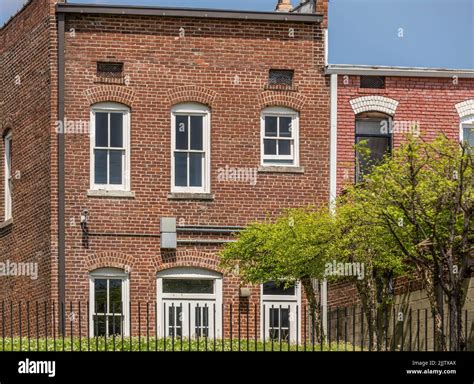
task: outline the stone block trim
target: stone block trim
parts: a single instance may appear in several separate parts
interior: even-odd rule
[[[167,92],[168,101],[171,106],[179,103],[186,102],[197,102],[211,107],[217,95],[215,91],[199,86],[193,85],[183,86],[172,89]]]
[[[298,94],[294,95],[293,92],[271,91],[265,91],[259,95],[257,103],[260,109],[268,107],[276,106],[287,107],[299,111],[303,108],[306,102],[306,96]]]
[[[350,101],[353,110],[356,115],[365,112],[369,112],[373,111],[385,113],[389,115],[394,116],[399,102],[393,99],[381,96],[371,95],[373,96],[366,96],[357,98]]]
[[[474,99],[469,99],[471,100],[466,100],[455,105],[457,111],[461,119],[469,116],[474,116]]]
[[[109,101],[121,103],[131,107],[133,107],[135,96],[135,92],[131,89],[123,86],[115,85],[102,85],[91,88],[84,91],[84,94],[88,101],[90,105],[92,105],[101,102],[105,102]]]

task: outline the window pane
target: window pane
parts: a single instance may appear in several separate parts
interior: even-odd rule
[[[94,179],[96,184],[107,184],[107,155],[108,151],[106,150],[95,150],[95,158],[94,173],[95,177]]]
[[[105,335],[106,325],[106,318],[104,315],[100,315],[98,316],[94,316],[94,335],[97,336],[103,336]]]
[[[122,303],[121,305],[122,297],[122,280],[118,279],[110,279],[109,282],[109,313],[121,313],[122,309],[121,310]]]
[[[280,131],[279,136],[282,137],[292,137],[292,118],[288,117],[281,117],[280,120]]]
[[[96,121],[95,119],[95,127],[96,147],[108,147],[108,113],[99,113],[99,112],[95,114]]]
[[[265,139],[264,142],[264,154],[267,155],[276,155],[277,153],[276,147],[277,145],[277,140],[269,139]]]
[[[360,180],[360,177],[370,172],[370,169],[375,165],[379,164],[382,159],[384,155],[390,152],[390,139],[383,137],[361,137],[357,138],[357,145],[362,141],[366,141],[366,147],[371,152],[367,155],[363,155],[362,153],[357,153],[357,158],[359,166],[357,179]]]
[[[281,321],[281,327],[285,327],[287,328],[289,327],[289,323],[290,313],[289,308],[286,308],[282,307],[280,311]]]
[[[266,116],[265,119],[265,136],[272,137],[276,137],[277,135],[277,117],[270,116]]]
[[[372,120],[356,120],[356,134],[364,134],[379,135],[388,134],[388,121],[380,119]],[[381,128],[385,128],[385,132],[383,129]]]
[[[108,316],[108,321],[109,331],[108,335],[110,336],[115,335],[120,335],[122,332],[122,316],[120,315],[115,314],[115,316]]]
[[[123,114],[121,113],[111,113],[110,116],[110,125],[111,123],[110,132],[110,146],[113,147],[123,147]]]
[[[163,293],[189,293],[214,294],[214,280],[204,279],[163,279]]]
[[[468,143],[470,146],[474,148],[474,128],[468,127],[463,129],[463,141]]]
[[[187,186],[187,153],[175,153],[175,186]]]
[[[270,308],[269,311],[270,318],[269,319],[269,323],[271,328],[279,327],[279,309],[277,308]]]
[[[114,184],[118,185],[122,184],[122,165],[124,153],[123,151],[111,151],[109,152],[110,160],[110,184]]]
[[[96,313],[105,313],[106,307],[107,285],[107,280],[105,279],[95,279],[94,282],[94,292],[95,298],[94,309]]]
[[[170,305],[168,310],[168,314],[169,336],[172,337],[181,337],[182,335],[182,308],[179,306],[174,306]]]
[[[176,149],[188,150],[188,116],[184,116],[180,115],[177,116],[176,117],[176,128],[175,126],[176,134]]]
[[[286,288],[285,287],[285,282],[278,282],[278,285],[275,281],[270,281],[263,284],[263,294],[266,295],[295,295],[295,285],[293,284]]]
[[[191,116],[191,149],[194,150],[202,150],[203,148],[203,117],[201,116]]]
[[[291,141],[289,140],[279,140],[278,143],[278,149],[279,155],[291,155]]]
[[[190,156],[190,186],[195,187],[201,187],[202,185],[202,164],[203,154],[199,153],[191,153]]]

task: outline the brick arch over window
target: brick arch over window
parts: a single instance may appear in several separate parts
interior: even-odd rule
[[[219,267],[219,259],[216,254],[193,250],[178,250],[174,252],[162,252],[161,257],[157,260],[154,261],[155,267],[155,272],[159,272],[167,269],[179,267],[189,267],[200,268],[223,273],[223,272]]]
[[[167,94],[168,101],[170,105],[173,105],[185,102],[197,102],[211,107],[217,95],[215,91],[210,90],[206,88],[194,85],[188,85],[190,86],[185,86],[174,88],[168,91]]]
[[[350,103],[355,114],[357,115],[364,112],[381,112],[389,115],[394,116],[399,103],[397,100],[396,100],[381,96],[364,96],[351,100]]]
[[[3,137],[8,133],[12,131],[12,125],[13,127],[12,120],[10,117],[7,117],[2,120],[0,120],[0,137]]]
[[[277,106],[286,107],[299,111],[302,109],[306,102],[306,97],[300,95],[296,96],[291,94],[288,91],[287,93],[271,91],[267,91],[262,93],[258,97],[258,104],[261,110],[267,107]]]
[[[135,96],[135,92],[128,88],[122,86],[114,85],[102,85],[87,89],[84,94],[88,101],[90,105],[92,105],[101,102],[115,102],[123,104],[132,107],[134,102]]]
[[[474,99],[469,99],[471,100],[466,100],[455,105],[455,106],[460,118],[463,118],[474,115]]]
[[[123,253],[112,251],[104,252],[93,253],[89,255],[86,259],[86,267],[89,272],[93,271],[100,268],[117,268],[122,269],[128,272],[131,272],[133,268],[135,262],[133,257],[129,255]]]

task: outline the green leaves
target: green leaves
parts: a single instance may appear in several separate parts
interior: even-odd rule
[[[299,279],[305,276],[322,277],[324,272],[324,266],[328,256],[329,247],[335,236],[334,227],[336,222],[327,209],[316,209],[309,207],[302,209],[291,209],[284,211],[282,215],[273,222],[254,223],[241,232],[237,242],[229,244],[221,253],[221,262],[223,267],[232,271],[238,266],[239,274],[246,282],[255,283],[260,283],[270,280],[286,279],[291,280]]]

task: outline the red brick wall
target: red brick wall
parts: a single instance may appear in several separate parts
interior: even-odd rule
[[[465,100],[474,98],[474,79],[458,79],[458,84],[451,78],[423,78],[401,77],[386,77],[386,89],[363,89],[359,88],[360,81],[358,76],[338,76],[338,161],[338,171],[337,180],[339,193],[346,183],[352,183],[354,179],[354,170],[355,116],[349,101],[364,96],[376,95],[390,98],[399,101],[393,121],[418,121],[420,125],[421,135],[427,138],[433,138],[442,132],[454,139],[459,139],[460,118],[456,110],[455,105]],[[398,145],[403,138],[403,134],[394,133],[394,146]],[[344,177],[348,174],[349,178]]]
[[[51,116],[50,52],[48,0],[34,0],[0,30],[0,92],[1,96],[0,111],[0,138],[8,131],[12,131],[13,141],[12,169],[13,173],[13,223],[0,230],[0,262],[38,262],[38,280],[33,280],[29,277],[0,277],[0,300],[9,299],[26,301],[49,300],[51,287],[50,216],[50,146],[49,123]],[[2,141],[0,148],[0,226],[4,218],[4,146]]]

